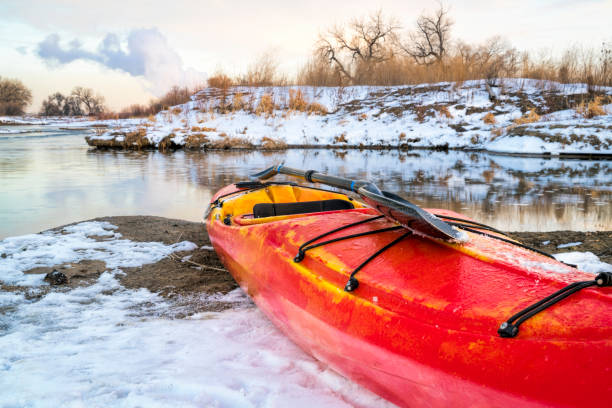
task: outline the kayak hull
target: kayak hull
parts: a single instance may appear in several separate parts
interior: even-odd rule
[[[561,310],[556,305],[524,324],[517,339],[503,339],[495,332],[501,322],[522,307],[549,294],[569,281],[584,279],[590,276],[558,264],[563,278],[541,272],[541,265],[528,272],[504,261],[508,256],[493,259],[490,250],[441,243],[412,234],[359,271],[360,287],[352,293],[343,290],[349,274],[365,258],[396,237],[402,231],[392,231],[323,246],[308,253],[302,262],[293,262],[298,245],[322,232],[377,215],[369,208],[277,218],[263,223],[236,215],[228,224],[218,208],[211,211],[206,221],[211,242],[223,262],[239,284],[280,330],[311,355],[383,397],[401,406],[605,406],[611,387],[611,362],[610,319],[605,316],[591,317],[591,309],[610,305],[609,290],[585,290]],[[512,258],[552,266],[551,262],[505,244],[496,250],[515,251]],[[388,221],[378,220],[356,228],[355,232],[392,225]],[[573,332],[558,326],[572,319],[588,320]],[[602,392],[582,392],[587,389],[598,389]],[[232,191],[231,186],[216,197]]]

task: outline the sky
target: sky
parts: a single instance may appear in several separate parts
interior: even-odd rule
[[[355,0],[343,1],[318,0],[295,2],[280,0],[176,0],[168,1],[146,0],[107,0],[100,2],[73,0],[0,0],[0,76],[21,79],[33,92],[33,102],[30,111],[37,111],[47,95],[57,91],[67,93],[75,86],[91,87],[104,96],[109,107],[115,110],[133,103],[145,103],[175,84],[189,85],[204,82],[207,76],[221,69],[233,75],[241,74],[262,53],[273,53],[280,63],[280,69],[293,75],[312,52],[318,34],[336,24],[341,24],[381,9],[385,15],[395,17],[407,32],[421,13],[434,11],[438,4],[429,0]],[[612,0],[463,0],[447,0],[446,4],[454,21],[452,37],[476,44],[498,34],[521,50],[556,53],[572,45],[599,48],[602,42],[612,40]]]

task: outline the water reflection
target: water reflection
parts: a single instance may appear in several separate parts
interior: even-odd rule
[[[283,152],[132,152],[87,150],[82,134],[45,130],[36,132],[34,138],[20,137],[0,139],[0,237],[39,230],[69,222],[105,215],[145,214],[199,220],[206,204],[217,189],[229,183],[244,179],[251,173],[277,162],[304,169],[315,169],[352,178],[367,178],[375,181],[386,190],[397,192],[417,204],[431,208],[449,208],[504,230],[612,230],[612,162],[509,157],[470,152],[395,151],[319,150],[290,150]]]

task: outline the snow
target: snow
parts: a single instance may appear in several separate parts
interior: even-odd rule
[[[195,244],[186,241],[169,245],[165,245],[158,242],[135,242],[119,238],[121,234],[114,232],[115,227],[105,222],[86,222],[66,227],[60,232],[50,231],[39,234],[32,234],[7,238],[0,242],[0,252],[8,256],[4,259],[0,259],[0,281],[9,285],[19,285],[30,286],[42,284],[44,276],[37,274],[23,274],[23,272],[36,267],[46,267],[84,260],[98,260],[105,261],[108,269],[113,270],[123,267],[136,267],[148,263],[154,263],[174,252],[192,250],[196,248]],[[101,237],[107,239],[99,240],[93,237]]]
[[[122,238],[113,225],[105,222],[84,222],[55,231],[9,238],[0,242],[0,283],[20,286],[24,293],[0,291],[0,406],[57,407],[115,406],[180,407],[311,407],[392,406],[385,401],[332,371],[304,353],[275,328],[239,289],[224,295],[202,295],[191,302],[227,302],[233,308],[222,312],[199,313],[183,319],[174,318],[177,305],[145,289],[134,290],[124,288],[117,279],[122,267],[137,266],[156,261],[173,252],[193,250],[195,245],[186,241],[172,245],[150,242],[133,242]],[[22,272],[34,266],[51,266],[86,259],[104,260],[108,268],[93,285],[74,289],[60,288],[46,293],[42,291],[43,281],[26,277]]]
[[[577,268],[586,272],[596,273],[605,272],[612,272],[612,265],[601,261],[599,259],[596,255],[590,252],[568,252],[566,253],[554,254],[555,258],[560,261],[577,266]]]
[[[490,100],[483,81],[468,81],[460,85],[448,82],[407,86],[383,87],[379,86],[329,87],[290,87],[232,88],[226,98],[230,104],[234,94],[244,94],[243,99],[252,99],[252,106],[256,107],[263,94],[271,95],[277,107],[273,115],[258,115],[241,110],[220,113],[214,110],[220,103],[219,90],[208,88],[195,95],[190,102],[158,113],[152,122],[130,123],[110,129],[103,135],[94,135],[92,139],[109,140],[143,128],[149,140],[156,144],[169,135],[176,145],[183,145],[190,135],[204,133],[211,143],[228,137],[241,139],[254,145],[261,145],[264,136],[290,145],[377,146],[398,146],[405,143],[414,147],[447,146],[451,148],[483,149],[499,153],[555,154],[564,153],[589,153],[612,154],[612,104],[604,107],[609,114],[586,120],[570,109],[544,114],[538,122],[516,126],[513,121],[522,116],[520,94],[527,98],[531,105],[548,109],[544,96],[548,92],[564,95],[588,92],[585,84],[565,84],[522,79],[498,79],[498,86],[493,88],[499,99],[494,105]],[[326,107],[328,115],[316,115],[288,110],[289,91],[300,89],[306,100],[316,102]],[[496,124],[484,124],[483,119],[488,112],[495,113]],[[600,92],[612,94],[612,87],[601,87]],[[420,118],[415,106],[426,112]],[[451,117],[439,109],[444,105]]]

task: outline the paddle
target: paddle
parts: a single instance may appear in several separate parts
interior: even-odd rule
[[[464,234],[425,210],[390,192],[382,191],[372,182],[359,180],[352,180],[316,172],[312,170],[307,171],[291,168],[280,164],[249,176],[254,180],[266,180],[277,174],[282,174],[302,178],[308,181],[325,184],[334,187],[355,192],[369,205],[376,209],[388,218],[415,232],[442,239],[464,241]]]

